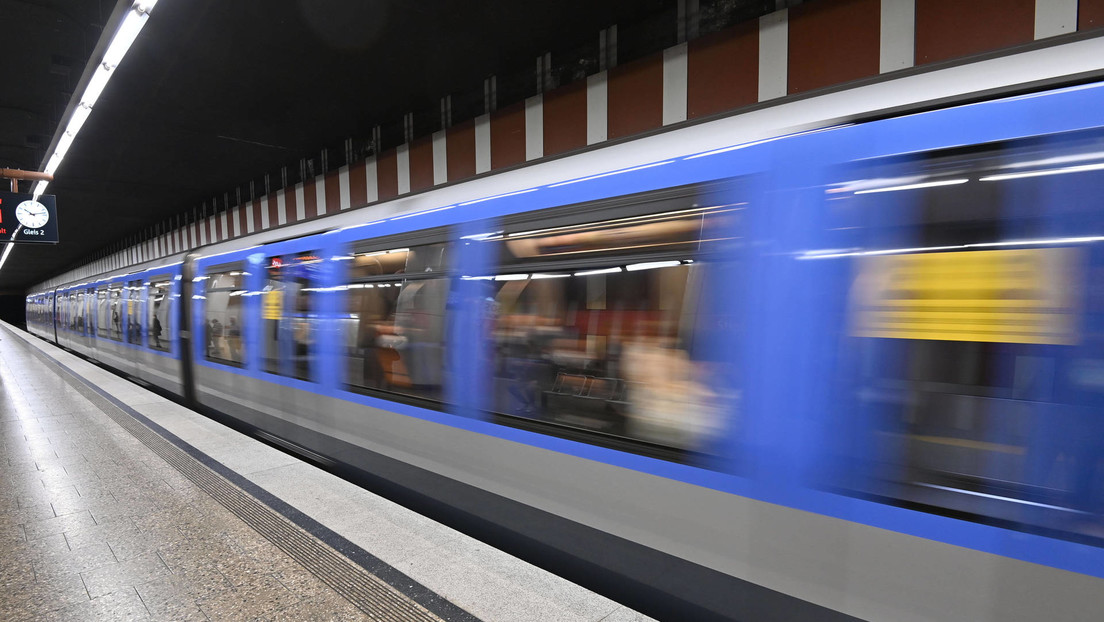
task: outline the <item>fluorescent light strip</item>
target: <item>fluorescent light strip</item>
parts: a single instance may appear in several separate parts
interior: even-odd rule
[[[612,268],[584,271],[574,273],[574,276],[585,276],[605,274],[622,272],[622,267],[614,267]]]
[[[855,191],[855,195],[918,189],[962,184],[968,182],[968,178],[945,180],[902,185],[868,189]]]
[[[646,262],[627,265],[624,270],[631,272],[635,271],[662,268],[671,267],[682,265],[682,262],[677,260],[672,260],[668,261],[664,261]]]
[[[529,276],[528,274],[504,274],[495,276],[495,281],[515,281],[528,280]]]
[[[549,188],[554,188],[611,176],[619,174],[637,171],[656,167],[672,163],[676,160],[668,160],[659,162],[620,170],[586,177],[550,185]]]
[[[570,273],[558,273],[554,274],[533,274],[531,277],[532,280],[553,279],[564,278],[572,276]]]
[[[993,175],[980,178],[980,181],[997,181],[1036,177],[1063,174],[1093,171],[1104,170],[1104,163],[1095,163],[1097,164],[1082,165],[1067,167],[1029,171],[1017,173],[1010,173]]]
[[[139,0],[133,4],[114,33],[103,58],[94,71],[69,119],[54,151],[42,171],[51,175],[55,173],[79,132],[89,117],[92,108],[102,94],[115,69],[121,62],[140,32],[158,0]],[[35,186],[33,194],[36,199],[44,193],[49,184],[47,180],[41,180]]]
[[[943,246],[902,248],[847,252],[823,251],[808,251],[797,258],[802,259],[823,259],[856,256],[870,256],[952,250],[962,250],[974,248],[991,248],[1017,246],[1031,246],[1088,243],[1104,241],[1104,236],[1084,236],[1080,237],[1016,240]]]

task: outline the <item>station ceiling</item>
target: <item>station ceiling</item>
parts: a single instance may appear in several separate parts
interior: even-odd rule
[[[486,0],[479,2],[420,0],[160,0],[46,191],[57,196],[61,242],[57,246],[19,244],[0,273],[0,292],[14,293],[84,262],[92,253],[265,175],[287,166],[295,183],[301,158],[318,158],[322,148],[344,165],[343,141],[352,137],[361,146],[377,124],[383,128],[384,148],[401,142],[403,114],[414,112],[416,136],[440,129],[440,98],[453,94],[453,118],[458,121],[483,113],[483,79],[498,75],[499,103],[513,103],[536,89],[535,59],[548,51],[569,65],[552,63],[565,81],[579,71],[594,72],[600,30],[618,23],[622,49],[661,47],[668,36],[675,43],[676,0]],[[119,7],[117,0],[0,0],[0,167],[40,171],[57,128],[108,20]],[[775,0],[701,0],[703,6],[749,18],[774,8]],[[31,193],[32,183],[23,181],[19,191]]]

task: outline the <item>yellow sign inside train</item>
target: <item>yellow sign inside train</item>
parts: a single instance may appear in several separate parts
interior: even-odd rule
[[[1064,247],[866,256],[858,259],[856,277],[852,290],[853,334],[860,337],[1070,345],[1077,342],[1077,313],[1078,249]]]

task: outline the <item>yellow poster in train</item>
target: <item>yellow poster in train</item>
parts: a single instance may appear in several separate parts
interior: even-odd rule
[[[863,337],[1070,345],[1077,342],[1077,292],[1078,250],[1073,248],[1046,248],[879,255],[858,258],[856,275],[851,294],[854,335]]]
[[[263,318],[267,320],[278,320],[282,318],[283,290],[271,290],[266,292],[263,297]]]

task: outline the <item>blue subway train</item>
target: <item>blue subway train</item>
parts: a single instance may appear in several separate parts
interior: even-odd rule
[[[669,619],[870,619],[921,620],[1098,619],[1104,603],[1104,116],[1104,84],[1090,83],[895,115],[717,137],[726,125],[703,124],[199,248],[194,252],[39,290],[26,299],[31,332],[179,397],[190,404],[653,616]]]

